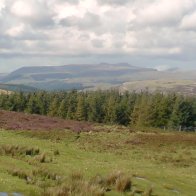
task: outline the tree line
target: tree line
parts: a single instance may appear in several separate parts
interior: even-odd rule
[[[102,123],[114,124],[131,125],[143,127],[165,127],[163,126],[171,127],[182,126],[187,127],[196,127],[196,97],[185,96],[172,93],[173,94],[164,94],[160,92],[153,93],[145,92],[138,93],[132,92],[127,92],[122,94],[115,90],[101,91],[79,92],[75,90],[68,92],[48,92],[42,91],[29,93],[17,92],[9,94],[0,94],[0,108],[4,110],[22,112],[33,114],[48,115],[48,116],[57,117],[74,120],[95,122]]]

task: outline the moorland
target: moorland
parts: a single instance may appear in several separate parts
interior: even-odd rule
[[[196,191],[195,185],[196,181],[196,139],[195,135],[196,111],[196,101],[193,95],[186,96],[173,93],[166,94],[161,92],[152,93],[147,91],[141,92],[127,92],[121,93],[116,90],[100,91],[71,91],[49,92],[45,91],[27,92],[1,92],[0,97],[0,195],[59,196],[116,196],[120,195],[149,196],[168,196],[173,195],[194,196]]]
[[[110,125],[62,120],[50,117],[2,111],[1,116],[0,147],[0,191],[6,193],[17,193],[21,195],[110,195],[158,195],[165,196],[175,195],[194,196],[196,191],[195,185],[196,181],[196,140],[195,133],[189,133],[157,130],[159,129],[145,129],[133,128],[117,125]],[[12,125],[17,121],[25,121],[23,128],[23,123],[18,127]],[[42,124],[41,130],[37,128],[36,122]],[[79,133],[77,127],[84,127]],[[7,120],[9,116],[13,121]]]

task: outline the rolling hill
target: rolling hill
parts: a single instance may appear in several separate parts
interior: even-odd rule
[[[156,72],[156,70],[152,69],[136,67],[125,63],[115,64],[102,63],[100,64],[85,64],[75,65],[53,66],[27,67],[23,67],[7,75],[0,79],[2,83],[11,84],[23,84],[37,88],[47,90],[57,90],[80,89],[85,89],[91,87],[109,87],[121,84],[127,80],[132,74],[135,74],[151,72]]]
[[[195,185],[196,181],[196,140],[195,133],[176,132],[163,131],[152,129],[142,133],[140,129],[114,125],[96,124],[90,124],[86,122],[69,121],[55,118],[12,112],[0,111],[0,175],[1,179],[0,188],[0,195],[25,195],[29,196],[58,195],[76,195],[104,195],[109,196],[136,195],[140,196],[145,195],[151,196],[155,195],[168,196],[195,196],[196,189]],[[79,134],[74,130],[77,126],[84,128]]]
[[[12,72],[6,75],[0,76],[0,83],[6,84],[8,86],[8,90],[18,89],[31,90],[37,89],[48,90],[68,90],[72,89],[83,90],[92,90],[101,89],[118,88],[122,91],[126,90],[133,91],[139,91],[143,90],[147,88],[151,91],[159,90],[169,92],[177,92],[185,94],[195,94],[196,71],[191,71],[183,72],[174,70],[166,71],[158,71],[155,69],[138,67],[125,63],[112,64],[106,63],[102,63],[98,64],[78,64],[59,66],[49,66],[27,67],[23,67]],[[13,88],[13,84],[18,86],[14,86]]]

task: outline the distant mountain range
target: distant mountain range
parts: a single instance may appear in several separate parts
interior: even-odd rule
[[[165,71],[158,71],[155,69],[138,67],[125,63],[112,64],[106,63],[101,63],[99,64],[79,64],[75,65],[53,66],[26,67],[23,67],[5,75],[0,75],[0,83],[8,85],[9,88],[12,84],[22,89],[37,90],[35,89],[52,90],[65,90],[76,89],[80,90],[87,89],[107,89],[113,87],[122,89],[135,90],[135,85],[134,89],[130,88],[132,85],[127,85],[128,82],[139,81],[160,80],[182,80],[189,80],[196,81],[196,72],[187,72]],[[147,85],[150,85],[149,81]]]
[[[75,65],[53,66],[27,67],[23,67],[5,76],[0,78],[0,83],[11,84],[21,84],[29,86],[40,89],[49,90],[57,90],[80,89],[85,89],[90,87],[105,86],[110,86],[117,85],[121,84],[127,80],[124,78],[130,77],[134,73],[148,72],[157,71],[153,69],[135,67],[125,63],[115,64],[102,63],[100,64],[85,64]]]

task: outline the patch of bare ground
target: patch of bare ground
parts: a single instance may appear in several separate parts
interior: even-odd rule
[[[92,126],[91,123],[85,122],[81,122],[56,118],[38,115],[32,115],[24,113],[6,111],[2,110],[0,110],[0,129],[11,130],[22,130],[43,131],[62,130],[69,129],[75,131],[75,132],[88,131],[92,130]]]

